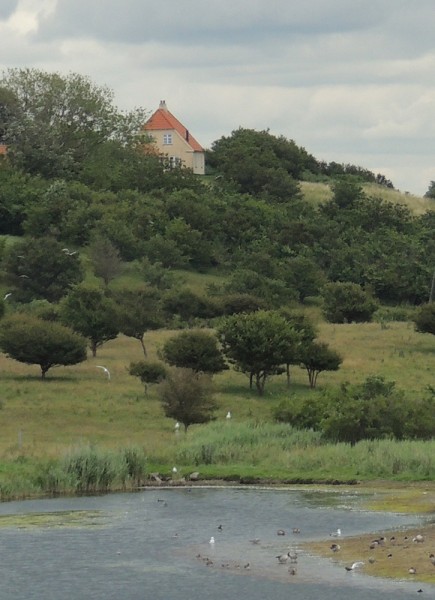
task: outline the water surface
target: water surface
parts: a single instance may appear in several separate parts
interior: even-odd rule
[[[133,494],[115,494],[106,496],[14,502],[0,505],[0,600],[211,600],[236,599],[263,600],[267,599],[318,600],[378,600],[381,592],[383,600],[414,598],[419,588],[426,592],[425,597],[434,597],[435,587],[408,581],[400,582],[374,578],[357,573],[348,573],[332,559],[322,559],[305,554],[299,547],[303,541],[318,539],[331,540],[330,533],[340,528],[344,535],[386,531],[394,528],[417,525],[419,516],[364,511],[358,493],[332,493],[297,490],[175,488],[171,489],[149,489]],[[278,565],[277,554],[287,551],[290,546],[298,551],[297,575],[289,575],[287,565]],[[277,536],[277,529],[285,529],[286,536]],[[294,527],[300,529],[299,535],[291,534]],[[208,543],[213,535],[216,544]],[[256,545],[251,539],[260,539]]]

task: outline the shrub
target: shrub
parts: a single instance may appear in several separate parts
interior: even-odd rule
[[[346,282],[327,283],[322,289],[322,293],[324,300],[324,307],[323,307],[325,318],[332,323],[361,322],[371,321],[372,317],[378,306],[378,302],[367,293],[362,287],[357,284]]]

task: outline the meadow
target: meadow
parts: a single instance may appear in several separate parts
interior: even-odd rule
[[[164,477],[179,480],[193,472],[199,472],[201,479],[243,481],[306,482],[368,481],[378,479],[413,481],[435,479],[435,441],[363,441],[352,447],[346,444],[325,444],[317,432],[293,430],[289,425],[275,423],[272,414],[274,408],[290,394],[319,394],[324,389],[347,381],[360,382],[370,375],[382,375],[414,398],[426,392],[435,371],[435,341],[432,335],[415,333],[412,322],[398,322],[333,325],[323,322],[317,308],[307,309],[317,322],[320,339],[342,354],[344,360],[339,371],[320,373],[317,390],[309,390],[307,373],[299,367],[292,367],[291,387],[287,389],[284,375],[271,378],[262,397],[250,390],[246,376],[231,369],[215,377],[218,408],[215,421],[209,424],[192,426],[187,433],[175,431],[173,421],[165,417],[155,387],[150,386],[146,393],[140,381],[128,374],[128,364],[143,358],[139,341],[122,336],[103,345],[95,357],[75,366],[50,369],[45,381],[41,381],[38,366],[20,364],[0,354],[0,416],[2,427],[0,442],[0,494],[4,498],[34,494],[131,488],[145,482],[150,473],[157,472]],[[161,330],[148,333],[145,340],[149,357],[156,358],[158,349],[174,331]],[[78,478],[91,465],[103,475],[96,474],[87,484]],[[135,468],[124,464],[127,454],[142,464]],[[110,381],[97,365],[104,365],[111,373]],[[229,410],[232,416],[229,422],[225,417]],[[177,475],[171,474],[176,464]]]

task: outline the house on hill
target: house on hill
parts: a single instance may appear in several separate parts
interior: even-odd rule
[[[150,135],[159,153],[168,157],[169,163],[173,166],[182,165],[190,169],[196,174],[203,175],[205,172],[205,151],[184,125],[167,109],[166,102],[162,100],[158,108],[153,114],[144,126],[145,131]]]

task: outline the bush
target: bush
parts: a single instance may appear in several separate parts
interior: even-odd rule
[[[327,283],[322,289],[322,293],[324,300],[324,306],[323,308],[325,317],[329,322],[336,323],[365,322],[371,321],[373,315],[378,307],[378,302],[367,293],[362,287],[357,284],[346,282]]]

